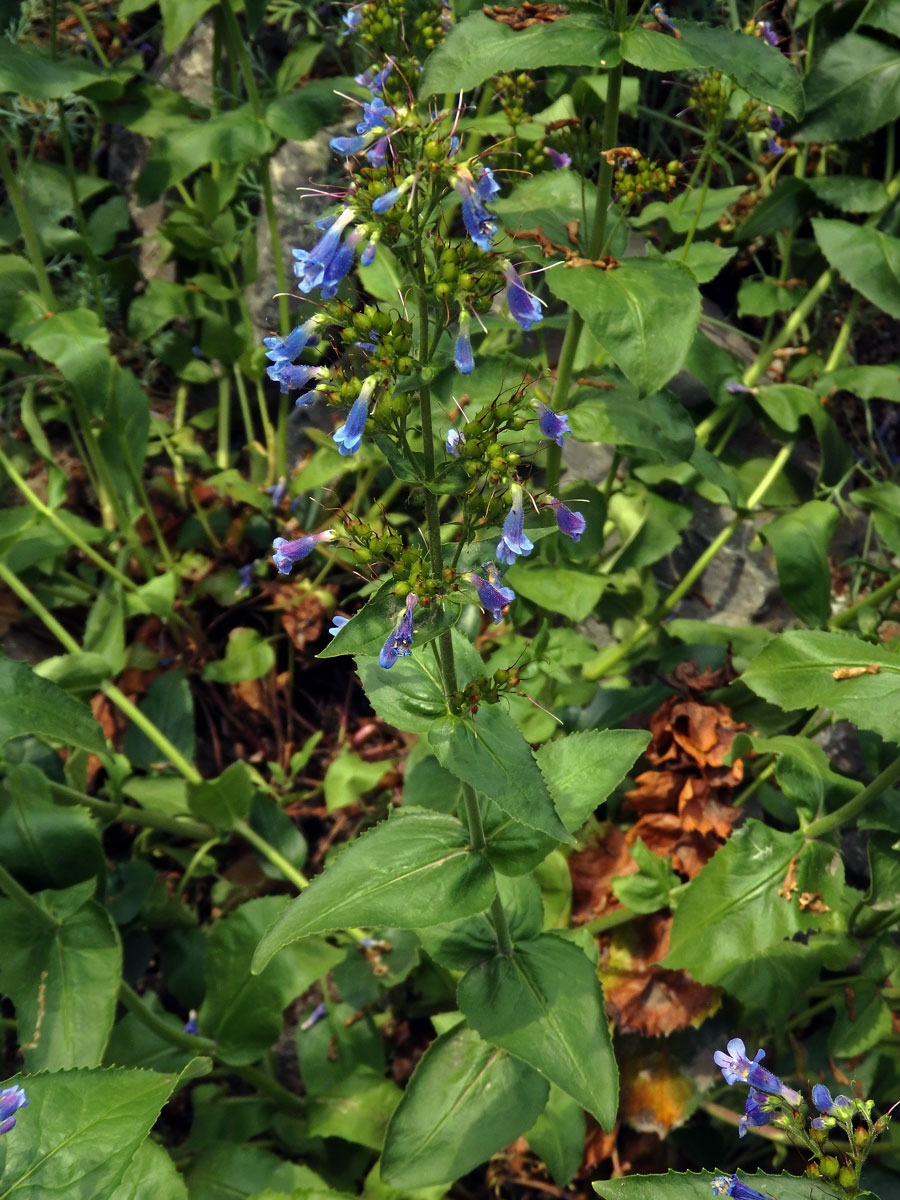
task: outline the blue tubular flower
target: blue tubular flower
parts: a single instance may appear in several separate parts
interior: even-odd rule
[[[456,458],[459,458],[459,445],[465,442],[465,437],[456,429],[452,427],[448,430],[445,442],[445,449],[447,453]]]
[[[551,147],[545,147],[545,153],[549,158],[554,170],[560,170],[568,168],[571,164],[571,158],[567,153],[558,151]]]
[[[198,1036],[198,1027],[196,1017],[196,1011],[192,1009],[190,1012],[189,1017],[183,1028],[184,1033],[194,1037]]]
[[[270,379],[279,383],[281,392],[285,394],[303,387],[313,378],[320,378],[325,372],[326,368],[308,366],[304,364],[294,364],[284,360],[273,362],[267,369],[267,374]]]
[[[254,568],[256,564],[254,560],[244,565],[238,569],[239,581],[239,585],[235,590],[235,595],[239,595],[245,591],[249,591],[252,585]]]
[[[560,531],[577,543],[580,539],[586,527],[586,519],[580,514],[572,511],[560,501],[552,497],[548,497],[548,502],[554,513],[557,524]]]
[[[390,210],[411,188],[415,180],[415,176],[409,176],[398,185],[375,199],[372,205],[372,210],[377,214],[381,215]]]
[[[458,371],[465,376],[473,372],[475,365],[470,336],[470,321],[468,313],[461,309],[459,331],[454,348],[454,363]]]
[[[339,154],[349,157],[361,154],[368,144],[373,140],[371,136],[365,135],[356,135],[358,136],[336,137],[331,139],[329,143],[330,148]]]
[[[348,456],[355,453],[359,450],[368,415],[368,399],[361,393],[360,397],[355,401],[351,409],[346,422],[334,432],[333,438],[342,456]]]
[[[371,146],[366,151],[366,157],[371,167],[378,168],[384,167],[386,163],[387,150],[389,143],[389,139],[387,135],[383,135]]]
[[[784,153],[784,149],[777,143],[773,137],[769,136],[767,140],[766,152],[769,154],[777,156]]]
[[[417,603],[417,597],[415,593],[409,593],[406,598],[405,609],[396,626],[387,639],[379,655],[379,664],[386,669],[390,669],[395,663],[399,657],[407,657],[411,655],[413,629],[413,613]]]
[[[500,623],[507,607],[515,600],[515,593],[511,588],[501,585],[502,575],[493,563],[486,563],[483,568],[487,578],[482,577],[475,573],[469,575],[470,580],[476,588],[479,601],[483,608],[490,612],[496,625]]]
[[[347,624],[350,618],[335,614],[332,619],[332,623],[328,631],[332,637],[336,636],[339,631]]]
[[[759,1065],[765,1051],[759,1049],[752,1061],[747,1059],[745,1045],[741,1039],[736,1038],[727,1042],[727,1053],[716,1051],[714,1055],[714,1061],[720,1068],[726,1081],[730,1085],[739,1082],[744,1082],[761,1091],[780,1096],[794,1106],[799,1105],[801,1100],[800,1094],[787,1086],[775,1075]]]
[[[710,1183],[715,1196],[729,1195],[736,1200],[771,1200],[771,1198],[744,1183],[735,1175],[729,1176],[717,1176]]]
[[[348,273],[353,264],[356,246],[363,236],[361,230],[354,230],[340,246],[328,264],[322,277],[320,294],[323,300],[330,299],[336,294],[339,284]]]
[[[672,33],[676,38],[681,39],[681,34],[669,17],[661,5],[657,4],[651,10],[652,14],[659,24]]]
[[[367,243],[360,258],[360,262],[363,267],[369,267],[374,261],[376,256],[377,244],[377,240],[373,237]]]
[[[15,1127],[16,1122],[15,1113],[21,1108],[26,1106],[30,1103],[23,1088],[18,1086],[0,1090],[0,1136],[9,1132]]]
[[[539,428],[544,437],[554,440],[558,446],[562,447],[564,434],[572,432],[569,425],[567,413],[557,413],[538,400],[537,405]]]
[[[362,134],[376,132],[383,133],[390,124],[395,111],[379,96],[373,93],[371,100],[363,104],[363,119],[356,125],[357,133]]]
[[[850,1115],[850,1111],[840,1111],[853,1109],[853,1100],[845,1095],[839,1095],[833,1099],[827,1087],[818,1083],[813,1087],[812,1096],[813,1103],[820,1112],[832,1117],[847,1119]]]
[[[761,21],[757,23],[757,35],[767,42],[770,46],[778,47],[780,38],[768,21]]]
[[[493,246],[493,239],[497,230],[496,222],[485,206],[485,201],[491,198],[499,190],[489,169],[485,169],[477,184],[469,169],[463,165],[456,168],[457,178],[453,186],[461,198],[464,225],[471,239],[479,248],[486,252],[490,252]]]
[[[524,331],[528,331],[535,324],[542,320],[541,303],[525,288],[511,263],[507,262],[501,269],[507,282],[507,302],[511,315]]]
[[[744,1114],[740,1119],[738,1128],[739,1136],[744,1137],[749,1127],[759,1127],[772,1122],[774,1112],[766,1107],[770,1100],[767,1094],[751,1087],[746,1101]]]
[[[514,484],[512,488],[512,504],[503,524],[501,538],[495,555],[499,561],[508,565],[513,564],[519,556],[527,556],[533,550],[533,544],[523,531],[523,495],[521,487]]]
[[[308,556],[316,546],[323,542],[333,541],[336,535],[333,530],[327,530],[321,533],[310,535],[294,540],[289,540],[279,537],[273,540],[273,561],[279,573],[290,575],[293,564],[300,561]]]
[[[263,339],[263,343],[266,348],[266,357],[274,362],[287,361],[292,361],[305,349],[318,341],[318,329],[322,323],[322,318],[317,315],[293,329],[285,338],[275,335]]]
[[[362,23],[363,17],[359,6],[352,6],[342,19],[347,29],[347,34],[353,34]]]
[[[299,282],[300,290],[307,294],[322,283],[328,268],[340,248],[343,231],[353,220],[355,216],[354,210],[348,207],[342,210],[313,248],[309,251],[294,249],[292,253],[295,259],[294,272]]]
[[[784,126],[784,122],[777,112],[771,106],[767,106],[767,108],[770,118],[769,124],[771,129],[777,133],[781,131]]]

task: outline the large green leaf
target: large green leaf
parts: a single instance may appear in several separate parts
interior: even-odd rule
[[[43,919],[12,900],[0,900],[0,989],[15,1003],[19,1041],[29,1070],[93,1067],[100,1063],[114,1019],[121,968],[121,950],[118,933],[107,910],[91,898],[96,884],[90,879],[63,890],[38,892],[33,898],[47,916]]]
[[[882,126],[900,118],[900,56],[891,44],[857,33],[850,33],[830,45],[814,64],[807,81],[807,118],[794,136],[799,139],[812,141],[847,140],[855,142]]]
[[[362,685],[368,699],[377,714],[396,728],[413,733],[427,733],[435,719],[447,714],[447,704],[434,657],[430,650],[414,650],[410,657],[398,660],[390,670],[383,669],[375,658],[360,656],[357,660],[357,668]]]
[[[838,511],[834,504],[813,500],[769,522],[761,531],[761,535],[774,551],[779,581],[784,597],[794,613],[809,626],[820,626],[826,624],[831,615],[831,571],[828,556],[828,549],[838,521]]]
[[[573,436],[582,441],[601,442],[636,449],[641,459],[651,463],[676,463],[688,460],[695,446],[694,426],[688,413],[678,400],[668,393],[653,394],[639,400],[622,389],[598,395],[595,389],[577,391],[569,415]]]
[[[57,740],[100,755],[105,753],[105,741],[100,727],[87,706],[69,696],[54,684],[39,677],[24,663],[0,657],[0,744],[12,738],[27,735]]]
[[[537,760],[548,786],[563,824],[571,833],[575,833],[621,781],[648,744],[650,736],[647,732],[634,730],[592,730],[566,736],[545,744],[537,751]]]
[[[471,13],[451,29],[450,33],[426,61],[419,90],[422,99],[436,93],[468,91],[497,72],[558,66],[613,67],[619,60],[617,38],[599,12],[583,8],[551,23],[534,25],[524,30],[514,31],[506,24],[490,19],[480,12]]]
[[[559,1187],[565,1187],[574,1177],[581,1163],[585,1145],[585,1118],[581,1105],[556,1085],[552,1085],[547,1106],[535,1124],[525,1135],[530,1147],[542,1160]]]
[[[221,1141],[207,1146],[197,1155],[193,1156],[187,1175],[190,1200],[243,1200],[250,1197],[274,1196],[278,1200],[300,1196],[305,1200],[329,1193],[323,1180],[310,1167],[290,1162],[261,1146]]]
[[[470,849],[465,828],[456,818],[445,814],[416,812],[397,816],[378,825],[347,846],[277,920],[260,941],[251,968],[259,973],[276,953],[291,942],[311,934],[354,926],[418,928],[483,911],[490,904],[494,891],[493,876],[485,854]]]
[[[365,1067],[359,1067],[347,1076],[310,1099],[308,1119],[310,1135],[317,1137],[337,1137],[379,1152],[382,1148],[388,1122],[403,1095],[397,1084]]]
[[[804,95],[800,78],[792,62],[762,39],[731,31],[721,26],[711,27],[677,19],[680,38],[636,26],[622,35],[622,57],[636,66],[657,71],[704,69],[720,70],[752,97],[798,118],[804,114]]]
[[[451,717],[434,723],[429,732],[429,740],[441,765],[477,790],[489,796],[500,809],[523,824],[542,831],[559,841],[572,841],[554,807],[551,797],[529,745],[510,714],[500,706],[482,704],[474,716],[466,719]]]
[[[583,620],[592,613],[609,581],[594,571],[581,571],[559,566],[544,567],[518,560],[506,573],[505,581],[516,593],[552,613],[557,613],[575,622]]]
[[[545,1106],[548,1095],[548,1084],[536,1071],[501,1050],[488,1045],[471,1029],[463,1026],[447,1032],[431,1044],[418,1065],[388,1127],[381,1165],[382,1178],[395,1188],[418,1188],[439,1183],[450,1183],[474,1168],[529,1129]]]
[[[112,1195],[110,1200],[188,1200],[188,1192],[184,1182],[164,1147],[148,1139],[141,1144],[124,1177]]]
[[[693,1173],[668,1172],[664,1175],[635,1175],[622,1178],[593,1182],[594,1190],[606,1200],[708,1200],[712,1193],[711,1182],[717,1173],[712,1171]],[[743,1182],[764,1195],[782,1200],[809,1200],[816,1195],[808,1178],[783,1174],[773,1175],[760,1172],[749,1174],[742,1171],[738,1174]]]
[[[511,957],[500,953],[470,969],[459,984],[458,1003],[467,1020],[485,1039],[522,1059],[578,1101],[607,1131],[612,1129],[617,1112],[618,1073],[605,1014],[602,989],[594,966],[578,946],[553,932],[517,944]]]
[[[754,692],[785,710],[810,709],[821,705],[862,728],[872,730],[893,741],[900,741],[900,714],[896,702],[900,678],[900,655],[880,646],[871,645],[851,635],[821,631],[793,631],[772,638],[740,678]],[[853,668],[865,668],[861,674],[853,675]]]
[[[77,388],[87,398],[103,397],[108,389],[113,363],[109,350],[109,333],[94,311],[87,309],[73,309],[44,317],[21,334],[24,345],[57,367],[63,377]]]
[[[284,1007],[344,957],[344,952],[319,938],[304,939],[273,959],[257,976],[250,973],[251,961],[261,938],[288,906],[288,897],[262,897],[245,902],[234,914],[215,922],[209,935],[205,966],[206,978],[214,983],[208,989],[198,1017],[199,1030],[205,1035],[216,1039],[216,1054],[229,1064],[244,1065],[257,1061],[277,1039],[282,1029]]]
[[[248,104],[202,120],[184,118],[172,119],[171,126],[152,141],[147,163],[137,185],[139,202],[146,204],[154,200],[168,187],[174,186],[192,172],[211,162],[234,165],[252,162],[272,148],[273,136],[261,118],[257,118]]]
[[[666,967],[687,969],[699,983],[719,984],[734,967],[760,959],[796,933],[819,927],[823,920],[822,908],[833,909],[844,877],[839,858],[833,848],[805,842],[801,832],[780,832],[751,818],[724,845],[686,887],[675,912]],[[805,891],[820,897],[821,905],[800,905],[800,895]]]
[[[27,889],[63,888],[105,872],[105,861],[97,825],[87,812],[77,807],[63,808],[53,803],[45,774],[33,763],[8,764],[0,793],[0,861]]]
[[[891,236],[871,227],[857,225],[838,219],[817,219],[812,222],[817,243],[831,266],[867,299],[895,318],[900,319],[900,238]],[[900,53],[896,58],[900,65]]]
[[[547,277],[550,290],[580,314],[592,335],[643,395],[656,391],[675,375],[683,365],[695,333],[700,313],[700,293],[692,276],[686,268],[672,261],[627,259],[618,268],[606,271],[591,266],[551,271]]]
[[[106,78],[106,72],[83,56],[70,55],[63,59],[55,60],[47,53],[29,45],[16,44],[8,38],[0,40],[0,92],[18,93],[31,100],[46,101],[60,98]]]
[[[132,1161],[177,1082],[177,1076],[144,1071],[114,1068],[40,1073],[7,1080],[5,1086],[24,1086],[30,1105],[19,1113],[14,1137],[5,1137],[6,1165],[0,1181],[0,1200],[44,1200],[56,1196],[72,1200],[109,1200],[116,1192]]]

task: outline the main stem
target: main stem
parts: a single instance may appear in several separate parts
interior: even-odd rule
[[[560,411],[567,402],[573,365],[584,324],[579,312],[573,312],[566,331],[557,367],[556,381],[550,406],[555,411]],[[601,157],[595,205],[588,246],[588,258],[595,259],[601,253],[606,236],[606,226],[615,168],[613,162]],[[608,150],[617,145],[620,100],[624,60],[609,72],[602,136],[602,149]],[[558,486],[561,467],[561,448],[554,443],[548,447],[546,458],[546,485],[549,492],[554,493]],[[621,32],[624,28],[627,16],[627,0],[616,0],[614,22],[615,30]]]
[[[818,838],[839,829],[854,819],[875,799],[900,779],[900,756],[852,799],[836,810],[812,822],[802,830],[807,839]]]
[[[420,409],[426,482],[424,501],[429,556],[433,575],[443,570],[443,555],[437,498],[427,485],[435,478],[435,459],[430,384],[424,381],[419,388]],[[415,242],[415,263],[417,287],[418,340],[417,351],[421,371],[427,367],[429,355],[429,315],[426,287],[424,248],[420,237]],[[463,783],[462,792],[471,850],[482,853],[486,846],[486,838],[476,792],[468,783]],[[444,693],[448,699],[458,688],[451,631],[447,630],[438,637],[438,656]],[[491,905],[490,912],[499,951],[507,957],[513,954],[513,944],[508,922],[500,895],[496,894]],[[413,218],[416,228],[419,223],[418,199],[414,196]]]

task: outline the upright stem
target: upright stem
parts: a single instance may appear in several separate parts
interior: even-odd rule
[[[38,289],[43,305],[48,312],[55,311],[56,303],[52,287],[45,267],[42,249],[17,177],[10,162],[6,145],[0,141],[0,172],[12,207],[21,231],[27,254],[36,278]]]
[[[198,783],[202,781],[202,777],[158,727],[146,717],[116,685],[110,682],[103,682],[100,688],[110,701],[140,729],[170,763],[190,782]],[[81,653],[81,647],[18,576],[17,576],[0,560],[0,578],[31,610],[69,653]]]
[[[807,839],[818,838],[839,829],[854,819],[875,799],[900,779],[900,756],[848,802],[836,810],[812,822],[801,830]]]
[[[556,383],[550,403],[552,410],[559,411],[566,405],[569,392],[573,365],[584,324],[579,313],[573,312],[566,330],[557,367]],[[615,169],[614,164],[601,157],[595,206],[588,245],[588,258],[596,259],[604,246],[608,210],[610,202]],[[618,139],[618,124],[624,60],[609,72],[602,136],[602,149],[608,150],[616,146]],[[558,486],[561,467],[561,448],[552,442],[546,453],[546,485],[549,492],[554,493]],[[616,0],[614,23],[616,31],[624,30],[627,17],[627,0]]]

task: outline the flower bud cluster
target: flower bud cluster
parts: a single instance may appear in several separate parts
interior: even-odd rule
[[[515,691],[521,681],[517,670],[504,668],[496,670],[492,675],[480,676],[472,680],[450,697],[448,703],[451,712],[460,717],[470,712],[473,716],[481,703],[497,703],[502,695]]]
[[[674,159],[663,165],[643,157],[636,159],[628,158],[622,159],[614,174],[616,199],[627,209],[631,209],[652,194],[660,194],[668,199],[678,183],[678,177],[683,169],[682,164]]]

